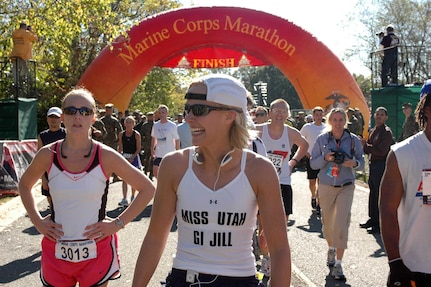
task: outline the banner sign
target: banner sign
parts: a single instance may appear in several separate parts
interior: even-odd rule
[[[322,106],[326,112],[335,107],[358,108],[362,111],[367,126],[369,120],[368,105],[356,81],[338,57],[321,42],[308,32],[285,19],[260,11],[236,7],[194,7],[168,11],[146,18],[125,33],[117,37],[109,46],[105,47],[94,61],[89,65],[79,81],[77,86],[83,86],[90,90],[101,104],[113,103],[118,110],[124,111],[128,107],[135,89],[150,70],[155,66],[177,68],[215,68],[272,65],[276,66],[293,85],[305,109],[311,109],[317,106]]]
[[[37,140],[26,140],[22,141],[0,141],[1,164],[0,165],[0,197],[8,195],[18,195],[18,183],[21,177],[33,159],[37,151]]]

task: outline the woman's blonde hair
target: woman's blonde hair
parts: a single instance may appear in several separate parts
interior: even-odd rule
[[[88,100],[90,103],[94,113],[96,113],[96,105],[95,100],[92,93],[88,90],[82,87],[76,87],[74,88],[66,94],[62,101],[62,106],[61,104],[62,109],[66,107],[65,105],[67,100],[69,97],[78,96],[82,97]]]
[[[345,127],[346,129],[347,127],[347,115],[346,111],[342,108],[334,108],[328,113],[327,117],[326,126],[325,130],[328,131],[332,131],[332,118],[334,114],[338,113],[342,114],[345,120],[346,120]]]
[[[248,148],[250,144],[251,134],[248,128],[247,122],[249,121],[248,116],[248,115],[243,112],[241,113],[235,111],[236,115],[234,122],[233,122],[229,132],[229,136],[230,144],[233,148],[239,149]]]

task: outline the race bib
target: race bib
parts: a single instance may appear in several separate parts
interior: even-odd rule
[[[423,204],[427,205],[431,205],[431,170],[423,170],[422,173],[422,182],[423,200]]]
[[[338,178],[339,174],[339,169],[337,165],[333,165],[329,167],[326,174],[328,174],[326,175],[332,178]]]
[[[278,154],[268,153],[267,155],[268,157],[276,168],[279,169],[281,169],[283,161],[283,156]]]
[[[127,153],[123,153],[123,157],[126,159],[130,159],[133,155],[134,154]]]
[[[85,261],[91,259],[97,258],[97,248],[95,240],[91,239],[92,240],[76,241],[57,241],[55,248],[55,255],[57,259],[59,259],[75,263]]]

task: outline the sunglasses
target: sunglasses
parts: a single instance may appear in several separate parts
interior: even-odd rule
[[[256,117],[265,116],[265,113],[256,113],[255,115]]]
[[[187,114],[189,114],[191,110],[192,111],[194,116],[200,117],[201,116],[205,116],[211,112],[211,111],[218,110],[226,110],[224,111],[233,110],[240,112],[239,110],[231,109],[233,108],[223,107],[217,107],[200,104],[191,105],[187,104],[186,103],[184,109]]]
[[[63,113],[67,115],[73,115],[77,114],[78,111],[80,115],[85,116],[89,116],[94,114],[94,113],[93,109],[86,107],[77,108],[73,106],[69,106],[71,107],[66,107],[63,109]]]

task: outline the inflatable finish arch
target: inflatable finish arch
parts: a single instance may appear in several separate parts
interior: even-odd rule
[[[112,102],[119,110],[126,110],[134,91],[139,83],[154,66],[169,66],[169,63],[175,63],[189,52],[210,48],[236,51],[240,55],[246,55],[252,65],[271,64],[279,68],[294,86],[304,107],[309,109],[319,105],[328,110],[334,107],[358,107],[362,112],[368,124],[369,119],[368,106],[357,83],[342,63],[328,48],[309,33],[285,19],[259,11],[233,7],[196,7],[170,11],[146,18],[127,32],[127,37],[121,36],[114,41],[111,47],[106,47],[90,65],[78,83],[93,92],[97,100],[102,103]],[[220,67],[238,66],[239,59],[218,62]],[[192,61],[191,66],[196,68],[196,63]]]

